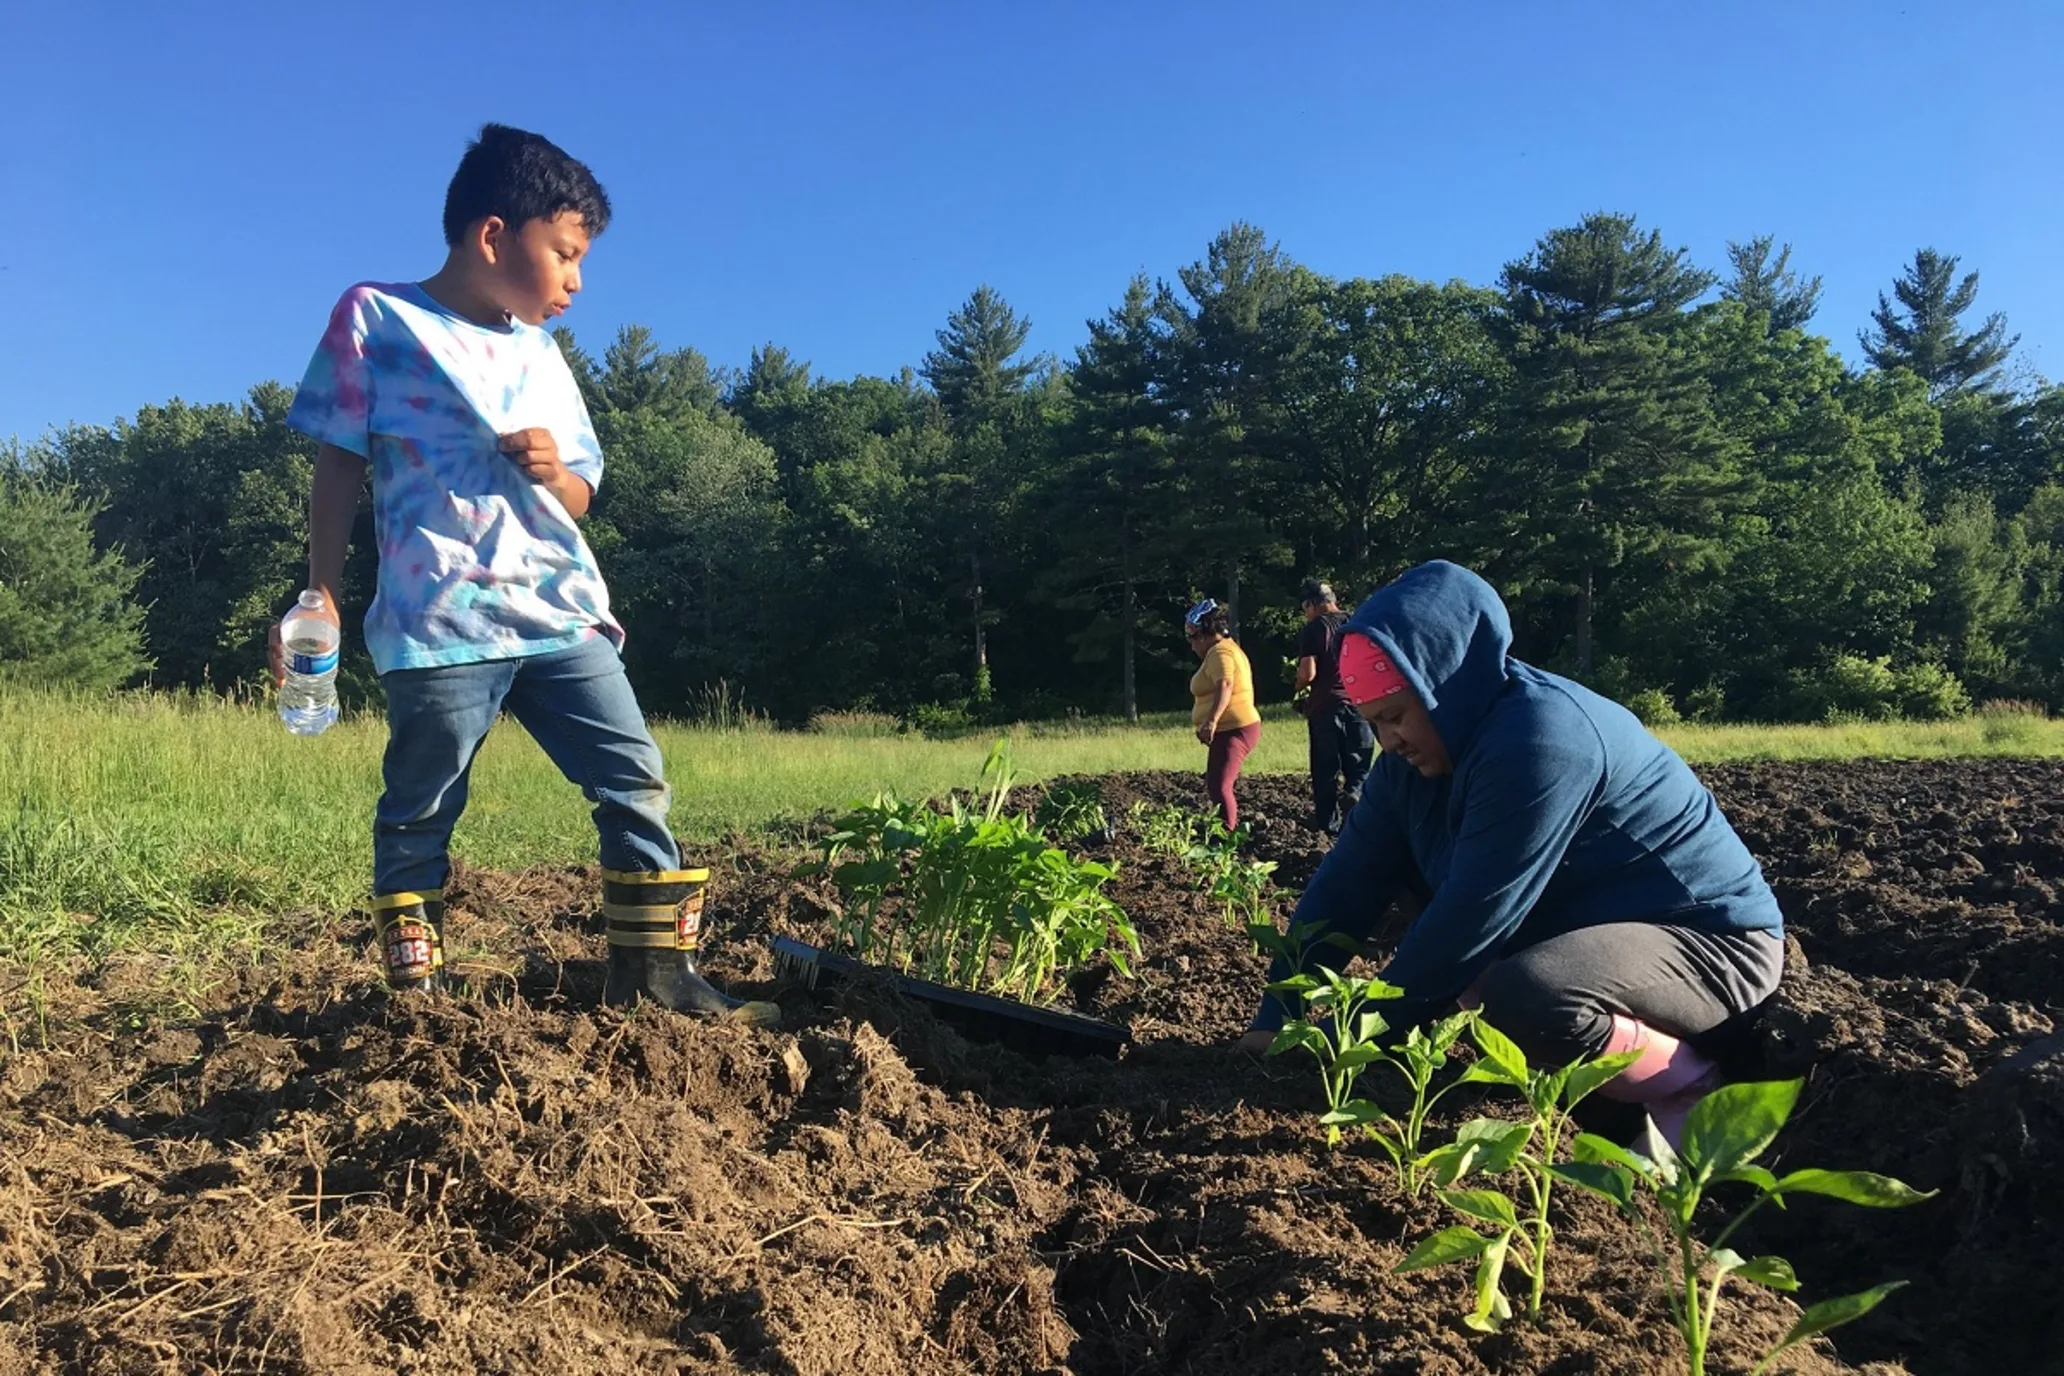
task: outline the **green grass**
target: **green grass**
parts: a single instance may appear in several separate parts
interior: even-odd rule
[[[2001,713],[1940,722],[1865,722],[1831,725],[1686,724],[1662,728],[1655,733],[1693,765],[1756,761],[1816,761],[1864,759],[1923,759],[1983,757],[2064,757],[2064,721],[2023,713]]]
[[[135,944],[177,955],[249,941],[269,914],[295,909],[342,910],[362,897],[371,870],[370,819],[378,793],[385,724],[375,715],[352,717],[318,738],[291,738],[269,710],[206,698],[138,695],[88,701],[36,694],[0,694],[0,960],[28,964],[74,954],[98,957]],[[974,785],[995,731],[954,740],[705,729],[663,722],[656,727],[674,789],[674,829],[694,841],[801,818],[891,789],[911,797]],[[503,869],[592,859],[595,842],[587,804],[519,727],[506,721],[492,733],[477,763],[454,851],[471,863]],[[1021,779],[1128,769],[1202,770],[1204,751],[1173,716],[1136,729],[1100,724],[1045,724],[1011,729]],[[1301,722],[1272,723],[1250,767],[1280,771],[1303,767]]]
[[[349,719],[320,738],[292,739],[267,710],[204,698],[141,695],[85,700],[38,694],[0,694],[0,960],[25,966],[140,947],[175,956],[249,943],[273,914],[302,909],[341,911],[361,898],[370,866],[370,815],[378,789],[384,726],[375,715]],[[675,829],[695,841],[813,815],[888,788],[913,797],[973,785],[994,731],[943,741],[888,735],[713,730],[663,723],[657,729],[675,792]],[[469,862],[501,869],[590,859],[595,845],[585,803],[519,728],[505,722],[482,752],[454,849]],[[1676,727],[1661,734],[1696,761],[1969,755],[2064,755],[2064,722],[1995,716],[1943,724],[1879,724],[1832,727]],[[1201,772],[1204,754],[1177,715],[1133,727],[1097,722],[1028,725],[1010,729],[1023,779],[1146,768]],[[1301,773],[1306,749],[1300,720],[1272,713],[1250,770]]]

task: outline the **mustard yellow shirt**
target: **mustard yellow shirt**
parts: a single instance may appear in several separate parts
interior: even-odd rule
[[[1207,651],[1190,683],[1193,700],[1192,726],[1202,726],[1209,718],[1221,683],[1232,684],[1232,694],[1225,711],[1218,719],[1218,730],[1229,731],[1259,722],[1261,718],[1255,706],[1253,677],[1249,659],[1232,639],[1221,639]]]

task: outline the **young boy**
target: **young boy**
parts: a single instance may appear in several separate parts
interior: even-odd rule
[[[618,657],[624,633],[610,614],[607,589],[578,525],[603,474],[602,455],[572,373],[543,324],[570,307],[589,245],[609,224],[610,202],[588,168],[539,135],[490,123],[465,153],[447,191],[442,225],[449,251],[442,269],[421,283],[354,285],[339,302],[298,392],[288,423],[319,442],[311,506],[308,586],[322,594],[332,620],[360,484],[370,464],[379,555],[377,591],[363,626],[387,699],[390,734],[374,826],[374,913],[387,981],[393,989],[439,988],[449,838],[464,808],[473,757],[499,712],[509,711],[595,806],[610,957],[605,1001],[629,1004],[642,995],[676,1010],[772,1023],[779,1009],[725,997],[693,969],[707,870],[680,868],[661,761]]]

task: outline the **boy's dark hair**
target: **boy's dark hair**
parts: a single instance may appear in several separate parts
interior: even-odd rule
[[[534,219],[550,220],[565,210],[579,213],[590,237],[601,234],[610,221],[610,201],[590,169],[542,136],[491,122],[482,127],[479,137],[470,143],[448,187],[443,214],[443,229],[448,246],[456,246],[469,226],[488,216],[497,216],[514,230]]]

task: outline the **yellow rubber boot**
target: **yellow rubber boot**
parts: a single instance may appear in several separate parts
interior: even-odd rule
[[[441,890],[375,895],[370,902],[384,974],[389,988],[396,991],[437,991],[445,986],[443,936],[445,904]]]
[[[720,992],[696,971],[695,962],[709,874],[705,868],[650,872],[603,871],[604,905],[610,961],[603,1000],[610,1005],[629,1005],[644,996],[674,1011],[744,1022],[756,1027],[776,1027],[781,1019],[779,1007],[771,1002],[743,1001]]]

